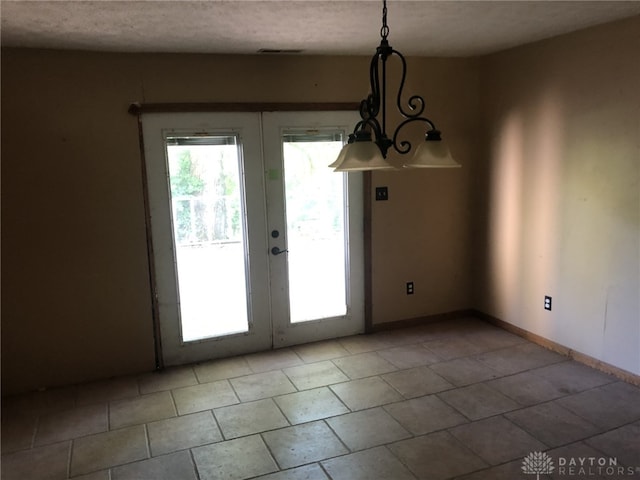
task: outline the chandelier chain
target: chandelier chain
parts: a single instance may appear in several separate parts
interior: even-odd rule
[[[387,24],[387,9],[386,0],[383,0],[383,6],[382,25],[380,33],[382,39],[386,41],[389,34],[389,28]]]

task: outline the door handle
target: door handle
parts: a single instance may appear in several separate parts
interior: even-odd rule
[[[279,255],[288,252],[288,250],[280,250],[280,248],[276,246],[271,249],[271,253],[274,255]]]

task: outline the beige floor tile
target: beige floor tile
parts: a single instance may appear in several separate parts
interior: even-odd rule
[[[183,366],[181,367],[171,367],[160,371],[147,374],[139,377],[139,386],[141,394],[146,394],[194,385],[198,382],[191,366]]]
[[[110,404],[109,412],[110,418],[110,429],[113,430],[127,426],[139,424],[169,418],[177,415],[174,406],[170,392],[159,392],[128,399],[113,401]]]
[[[84,475],[77,476],[73,477],[73,480],[111,480],[110,470],[105,470],[99,471]]]
[[[491,387],[497,390],[522,405],[528,406],[552,400],[566,395],[570,392],[564,390],[562,387],[550,382],[546,379],[533,373],[535,371],[529,371],[496,379],[486,383]]]
[[[390,450],[420,479],[439,480],[459,476],[488,466],[483,460],[459,442],[448,432],[445,431],[398,442],[389,446]]]
[[[404,369],[426,365],[442,361],[441,358],[431,351],[419,344],[416,344],[382,350],[378,351],[378,354],[398,368]]]
[[[491,467],[466,475],[460,477],[456,477],[456,480],[506,480],[523,479],[524,475],[522,469],[522,461],[520,460],[510,462],[502,465]],[[540,477],[544,479],[545,477]]]
[[[577,394],[556,400],[559,404],[599,427],[606,428],[615,428],[635,421],[640,420],[640,388],[623,382],[616,382],[599,387]]]
[[[324,461],[322,464],[333,480],[415,480],[416,477],[388,450],[384,447],[377,447],[348,455]]]
[[[253,373],[244,357],[233,357],[226,359],[220,359],[195,365],[194,370],[198,380],[201,384],[220,380],[228,379]]]
[[[350,380],[347,376],[330,361],[321,361],[321,362],[298,366],[284,369],[284,372],[298,390],[305,390],[319,387],[342,382]]]
[[[636,422],[587,439],[585,443],[599,450],[608,456],[617,459],[620,464],[629,467],[636,467],[640,468],[640,422]],[[640,474],[640,470],[636,470],[635,475]]]
[[[183,451],[133,463],[111,469],[111,480],[197,480],[194,464],[188,451]]]
[[[284,427],[289,426],[289,423],[271,398],[216,409],[214,412],[225,438],[230,439],[253,434]]]
[[[489,325],[483,322],[477,323],[471,322],[466,325],[461,322],[452,322],[451,331],[452,335],[446,335],[426,343],[425,346],[443,358],[448,360],[456,358],[465,357],[503,348],[525,342],[522,338],[500,329]]]
[[[293,392],[297,390],[282,371],[274,371],[235,378],[230,380],[241,401],[245,402]]]
[[[379,377],[372,377],[333,385],[330,387],[334,392],[352,411],[370,408],[402,400],[402,396]]]
[[[139,395],[139,390],[137,378],[132,376],[121,377],[83,384],[76,387],[76,405],[80,406],[98,403],[103,403],[108,401],[134,397]]]
[[[462,335],[476,335],[485,332],[494,332],[499,331],[502,329],[491,324],[476,317],[469,316],[467,317],[441,321],[440,324],[445,324],[448,328],[451,334],[455,336]]]
[[[124,377],[2,398],[2,478],[26,480],[46,479],[101,480],[144,479],[209,480],[213,478],[279,480],[382,480],[461,478],[465,480],[514,480],[527,475],[521,471],[523,458],[534,450],[548,453],[558,468],[544,478],[606,480],[629,478],[595,472],[560,471],[560,457],[616,457],[621,465],[640,464],[640,388],[555,354],[478,319],[454,319],[368,335],[361,335],[166,370],[162,373]]]
[[[462,337],[449,337],[428,341],[422,344],[423,346],[444,360],[450,360],[458,358],[471,356],[477,354],[482,353],[486,351],[486,347],[474,343],[470,340]]]
[[[239,403],[239,401],[231,386],[227,380],[223,380],[202,384],[177,389],[173,391],[173,395],[179,415],[183,415],[187,414]]]
[[[254,435],[196,448],[192,450],[200,480],[216,480],[220,479],[239,480],[275,472],[278,468],[264,443],[259,435]]]
[[[567,361],[566,357],[534,344],[528,343],[524,343],[513,346],[481,354],[475,357],[477,360],[503,375],[508,375],[555,363]]]
[[[554,402],[550,402],[504,414],[505,417],[523,429],[548,446],[553,447],[575,442],[596,434],[600,433],[600,429]]]
[[[291,424],[296,424],[308,422],[346,413],[349,411],[333,392],[326,387],[321,387],[316,389],[284,395],[275,398],[276,402]]]
[[[326,341],[307,344],[293,347],[294,350],[305,363],[312,363],[329,360],[349,355],[351,354],[336,340],[328,340]]]
[[[351,379],[357,379],[382,374],[397,370],[395,366],[374,352],[370,353],[363,353],[354,355],[333,360],[333,363]]]
[[[281,468],[286,469],[326,459],[332,457],[348,453],[348,451],[340,441],[324,422],[318,421],[264,433],[262,435],[271,452]]]
[[[411,434],[406,430],[392,417],[384,410],[380,407],[371,409],[360,411],[328,419],[327,423],[351,451],[355,451],[382,445],[411,437]]]
[[[255,478],[254,480],[329,480],[327,476],[318,464],[311,464],[275,473]]]
[[[389,346],[385,349],[403,346],[407,346],[424,342],[423,335],[423,329],[417,325],[413,327],[409,327],[383,331],[378,332],[374,334],[377,339]]]
[[[147,428],[151,452],[151,456],[158,456],[177,451],[220,441],[222,440],[222,436],[211,411],[206,411],[149,423]]]
[[[486,365],[472,358],[459,358],[428,366],[438,374],[443,377],[451,383],[457,386],[463,386],[497,378],[503,376]]]
[[[1,469],[1,473],[0,477],[4,480],[25,480],[30,479],[55,480],[67,478],[67,472],[69,453],[71,442],[67,441],[59,443],[45,446],[2,456]]]
[[[497,416],[450,429],[449,432],[461,442],[491,465],[496,465],[517,459],[522,459],[531,452],[538,452],[546,450],[547,446],[537,440],[532,436],[508,420],[500,416]]]
[[[394,345],[386,341],[383,336],[367,335],[357,335],[354,336],[342,338],[338,340],[341,346],[352,355],[384,349],[393,347]]]
[[[128,463],[145,459],[149,456],[144,425],[138,425],[117,430],[80,438],[73,441],[73,447],[71,459],[71,476],[81,475]]]
[[[31,448],[36,431],[37,417],[28,415],[20,415],[20,413],[9,416],[2,414],[2,422],[0,430],[1,434],[1,450],[3,455],[9,453]]]
[[[103,403],[102,404],[85,406],[60,411],[56,411],[42,415],[38,421],[38,426],[34,440],[34,446],[42,445],[70,439],[79,436],[106,431],[108,427],[107,416],[107,405]],[[3,430],[5,426],[5,420],[11,420],[3,418]],[[5,431],[3,431],[3,441]]]
[[[520,344],[530,343],[521,337],[496,327],[486,328],[481,328],[474,332],[470,332],[466,329],[464,329],[463,338],[482,348],[484,351],[488,351],[500,349]]]
[[[603,452],[592,447],[584,442],[577,442],[547,451],[547,455],[551,458],[555,468],[551,474],[546,477],[555,480],[566,480],[570,479],[581,480],[620,480],[634,478],[626,475],[622,476],[600,475],[597,468],[591,468],[588,465],[581,471],[580,461],[589,462],[588,458],[598,459],[603,457]],[[571,465],[573,459],[577,466]],[[565,462],[560,462],[561,457]],[[638,472],[633,472],[636,477]]]
[[[596,370],[574,361],[566,361],[531,370],[531,373],[544,379],[565,394],[572,394],[618,381],[615,377]]]
[[[245,358],[249,366],[254,373],[259,373],[276,370],[303,364],[303,362],[293,349],[289,348],[269,351],[246,355]]]
[[[416,435],[420,435],[462,424],[468,421],[464,416],[434,395],[430,395],[388,405],[384,407],[387,412],[407,429]]]
[[[518,404],[485,384],[477,384],[466,387],[448,391],[437,394],[440,398],[470,419],[475,420],[514,410],[520,407]]]
[[[494,332],[501,329],[490,323],[470,315],[470,316],[458,318],[454,321],[450,321],[456,328],[458,332],[463,332],[464,335],[475,335],[484,332]]]
[[[495,328],[486,322],[475,319],[457,319],[455,320],[446,320],[435,322],[431,322],[417,326],[416,329],[420,331],[424,342],[428,342],[436,340],[449,339],[460,339],[464,334],[476,333],[488,330],[492,330]]]
[[[47,414],[40,418],[35,439],[35,445],[44,445],[96,433],[108,431],[107,404],[94,404],[65,411]]]
[[[385,374],[381,376],[384,380],[392,386],[406,398],[412,398],[436,393],[454,388],[454,386],[443,378],[428,368],[423,366]]]

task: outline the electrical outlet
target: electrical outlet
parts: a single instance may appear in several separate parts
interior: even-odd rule
[[[384,201],[388,200],[388,187],[376,187],[375,192],[375,197],[376,201]]]
[[[407,282],[406,285],[406,293],[407,295],[411,295],[414,294],[414,283],[412,282]]]
[[[552,309],[552,297],[550,296],[545,296],[544,299],[544,306],[545,310],[551,311]]]

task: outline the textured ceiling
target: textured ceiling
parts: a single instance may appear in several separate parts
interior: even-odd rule
[[[381,1],[241,1],[75,1],[57,0],[53,1],[1,0],[1,38],[3,46],[134,52],[197,52],[254,54],[261,49],[302,50],[304,54],[372,54],[380,38]],[[640,15],[640,1],[414,1],[388,0],[389,41],[392,45],[406,55],[437,56],[471,56],[489,53],[626,17]]]

